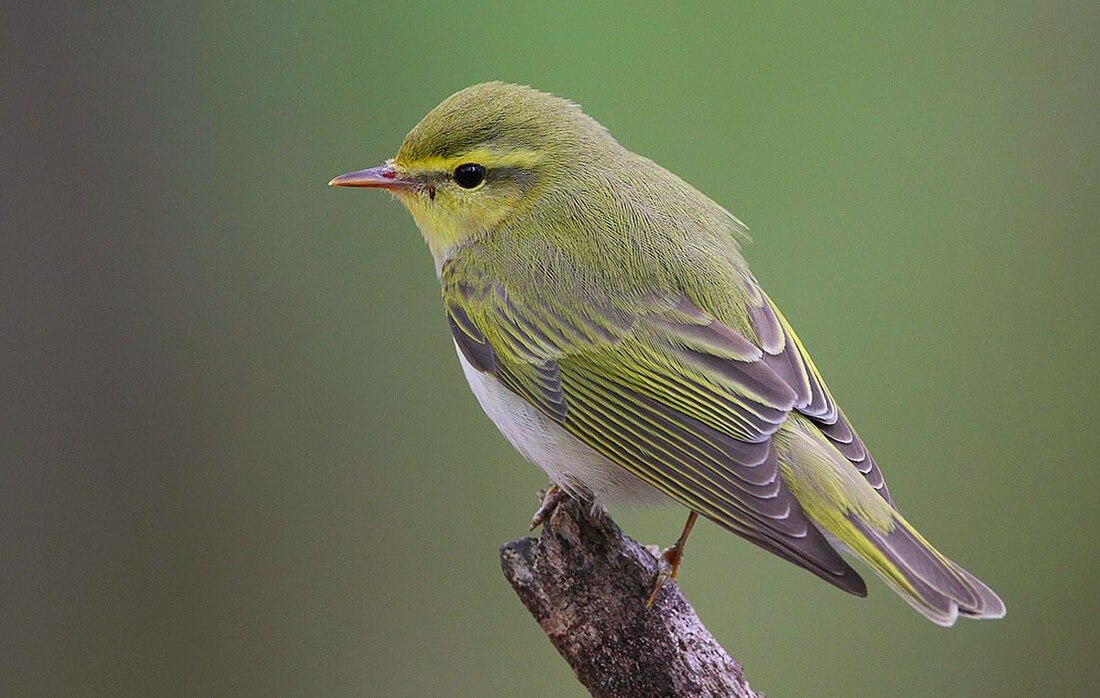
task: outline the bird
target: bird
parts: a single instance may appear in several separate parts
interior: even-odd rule
[[[841,553],[862,561],[910,606],[939,626],[952,626],[959,617],[1000,618],[1006,606],[988,586],[935,549],[898,511],[876,462],[834,398],[791,325],[749,269],[742,253],[748,228],[733,215],[675,174],[622,146],[606,128],[571,101],[524,85],[488,82],[461,89],[434,108],[407,134],[394,157],[375,167],[339,175],[329,185],[386,189],[410,212],[433,257],[447,321],[464,375],[484,412],[519,453],[546,472],[551,484],[531,525],[536,527],[567,496],[602,505],[676,503],[690,512],[680,539],[664,552],[647,606],[657,601],[664,581],[677,578],[687,538],[700,516],[856,596],[867,596],[866,583]]]

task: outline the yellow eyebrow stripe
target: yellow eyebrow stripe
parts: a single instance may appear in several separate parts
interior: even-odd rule
[[[457,156],[447,157],[432,156],[409,162],[398,162],[399,166],[408,171],[444,171],[449,172],[461,164],[470,163],[480,164],[488,169],[495,168],[528,168],[532,167],[542,160],[542,156],[537,152],[529,150],[515,150],[504,153],[484,148],[478,148]]]

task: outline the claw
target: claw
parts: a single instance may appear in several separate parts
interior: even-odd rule
[[[553,512],[569,495],[563,490],[556,485],[551,484],[543,494],[540,505],[534,514],[531,521],[529,531],[533,531],[549,519]]]
[[[677,580],[679,569],[683,559],[682,547],[675,545],[664,550],[658,558],[659,571],[655,580],[650,594],[646,602],[646,608],[652,608],[665,582]]]
[[[676,543],[662,552],[658,558],[658,566],[659,570],[650,594],[646,601],[646,608],[652,608],[663,586],[670,580],[676,580],[683,558],[683,551],[686,541],[694,526],[697,516],[696,512],[691,512],[680,536]]]

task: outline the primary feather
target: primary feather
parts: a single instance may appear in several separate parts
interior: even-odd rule
[[[490,82],[461,91],[438,106],[409,134],[393,163],[401,172],[430,184],[432,194],[400,192],[435,255],[453,336],[479,400],[514,444],[572,492],[606,498],[648,487],[851,593],[865,595],[864,582],[837,552],[843,547],[864,561],[912,606],[938,624],[951,625],[958,615],[993,618],[1004,614],[1004,605],[985,585],[933,549],[896,511],[879,469],[828,390],[793,329],[748,269],[738,249],[746,228],[728,212],[670,172],[620,146],[605,129],[570,102],[524,87]],[[477,191],[463,191],[447,180],[448,171],[465,162],[478,162],[490,173]],[[585,461],[589,466],[569,469],[557,451]]]

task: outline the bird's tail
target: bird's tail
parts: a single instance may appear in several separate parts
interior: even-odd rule
[[[788,418],[779,436],[780,464],[788,484],[811,519],[838,548],[846,549],[865,562],[896,592],[915,609],[933,622],[945,627],[953,625],[959,616],[978,618],[999,618],[1005,615],[1004,603],[989,587],[932,547],[904,518],[880,492],[873,489],[866,478],[805,417]]]
[[[1005,616],[1005,606],[1001,599],[984,583],[936,550],[895,510],[892,525],[884,527],[865,522],[857,514],[850,512],[846,518],[847,525],[836,526],[832,533],[851,551],[864,561],[897,593],[916,610],[938,625],[950,628],[959,616],[974,618],[999,618]]]

